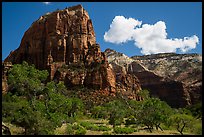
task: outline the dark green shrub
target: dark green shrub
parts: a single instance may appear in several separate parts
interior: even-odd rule
[[[78,126],[80,127],[76,130],[75,135],[85,135],[86,133],[86,129],[83,129],[85,128]]]
[[[100,125],[99,127],[98,125],[98,130],[101,131],[108,131],[112,129],[106,126]]]
[[[67,124],[66,130],[66,134],[69,135],[73,135],[74,133],[74,131],[71,124]]]
[[[121,128],[123,127],[115,127],[114,130],[115,133],[118,134],[130,134],[136,131],[136,130],[132,128],[125,127]]]
[[[77,124],[73,124],[72,127],[74,130],[80,129],[81,127],[81,126]]]
[[[189,129],[190,128],[186,129],[191,132],[189,133],[192,133],[196,135],[202,135],[202,120],[201,119],[197,119],[193,121],[192,125],[194,125]]]
[[[136,122],[136,118],[132,115],[130,116],[125,120],[125,124],[126,126],[138,123]]]
[[[92,123],[91,122],[83,121],[84,122],[80,122],[80,125],[86,128],[92,125]]]
[[[103,118],[103,119],[107,118],[107,115],[108,113],[105,107],[101,106],[94,106],[91,110],[91,116],[94,118]]]
[[[200,123],[196,124],[195,124],[193,128],[193,133],[197,135],[202,135],[202,129],[203,131],[202,127],[202,123],[198,124]]]
[[[101,135],[112,135],[111,132],[106,132],[108,131],[102,133],[104,134]]]
[[[98,126],[94,125],[93,123],[87,122],[81,122],[80,125],[84,127],[88,130],[98,131],[99,130]]]
[[[86,129],[94,131],[99,131],[99,127],[93,124],[88,128]]]

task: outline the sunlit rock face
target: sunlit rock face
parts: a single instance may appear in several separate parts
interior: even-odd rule
[[[151,55],[141,56],[134,56],[130,58],[123,54],[107,48],[105,52],[109,63],[113,66],[114,70],[117,70],[117,73],[121,73],[133,75],[137,77],[141,85],[142,89],[148,89],[151,95],[158,97],[162,100],[166,101],[170,105],[174,107],[183,107],[187,105],[194,104],[202,100],[202,59],[201,55],[193,54],[181,54],[167,53]]]
[[[137,94],[141,89],[140,83],[137,77],[123,73],[120,75],[116,75],[115,71],[113,71],[113,66],[109,64],[104,53],[100,49],[100,45],[96,41],[95,33],[94,31],[92,22],[87,12],[81,5],[77,5],[63,10],[58,10],[47,14],[42,16],[30,26],[30,27],[25,33],[20,44],[19,48],[11,52],[4,62],[10,62],[13,64],[21,63],[26,60],[29,64],[33,64],[39,69],[47,69],[49,72],[49,80],[60,81],[64,81],[67,88],[80,87],[85,87],[90,89],[94,89],[96,92],[91,93],[91,91],[89,95],[84,95],[84,93],[79,93],[81,97],[87,99],[96,100],[99,102],[103,101],[103,99],[100,100],[98,97],[105,96],[104,100],[108,99],[107,96],[111,96],[115,97],[117,93],[115,92],[121,93],[122,96],[130,99],[134,99],[141,100],[141,97],[138,97]]]
[[[199,102],[202,101],[202,55],[196,54],[184,54],[166,53],[160,54],[141,56],[134,56],[131,58],[138,61],[148,69],[152,71],[158,75],[162,77],[166,77],[172,80],[174,80],[182,83],[186,94],[189,94],[187,99],[191,105]]]
[[[107,89],[111,92],[115,92],[115,76],[111,68],[108,63],[104,54],[100,50],[100,45],[96,43],[96,40],[92,22],[87,12],[81,5],[77,5],[63,10],[58,10],[40,17],[37,21],[35,21],[25,33],[20,44],[19,48],[11,52],[4,62],[12,62],[12,64],[22,63],[22,61],[26,61],[30,64],[34,64],[38,69],[45,69],[49,70],[50,74],[50,80],[60,80],[65,81],[68,87],[81,85],[92,88],[97,89]]]

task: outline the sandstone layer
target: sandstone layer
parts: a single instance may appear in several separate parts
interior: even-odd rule
[[[67,88],[82,87],[103,91],[109,95],[115,95],[116,93],[118,77],[117,79],[112,67],[108,62],[104,53],[100,49],[100,45],[96,41],[95,33],[94,31],[92,22],[87,12],[81,5],[77,5],[63,10],[58,10],[40,17],[37,21],[33,22],[31,26],[25,33],[21,41],[19,48],[11,52],[9,56],[3,62],[10,62],[13,64],[19,64],[26,60],[29,64],[33,64],[39,69],[46,69],[49,71],[50,75],[48,80],[60,81],[64,81]],[[127,95],[134,95],[134,93],[139,91],[141,88],[138,82],[137,78],[130,76],[123,75],[120,79],[124,77],[123,85],[119,88],[124,90],[133,89],[133,93]],[[130,78],[133,81],[129,81]]]
[[[114,70],[118,70],[116,74],[121,72],[129,75],[137,77],[141,85],[142,89],[146,89],[150,91],[150,95],[153,96],[158,97],[162,100],[166,101],[170,106],[175,107],[184,107],[188,105],[194,104],[202,100],[202,91],[201,93],[202,87],[202,72],[201,65],[197,62],[201,59],[199,55],[195,57],[192,55],[180,55],[174,54],[174,58],[167,59],[170,54],[160,54],[144,56],[135,56],[130,58],[123,54],[115,51],[111,49],[106,49],[105,53],[108,59],[108,62],[113,65]],[[195,67],[190,67],[189,61],[186,57],[187,56],[190,60],[194,60],[198,64],[191,65]],[[180,60],[181,57],[184,60]],[[184,64],[188,64],[187,66]]]

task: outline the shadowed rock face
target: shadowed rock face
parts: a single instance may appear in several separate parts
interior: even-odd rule
[[[110,92],[115,92],[115,76],[107,61],[105,56],[100,50],[99,44],[97,44],[93,27],[92,22],[87,12],[80,4],[76,6],[72,7],[50,13],[40,17],[37,21],[33,22],[31,26],[25,33],[20,44],[19,48],[12,52],[10,54],[5,60],[4,62],[12,62],[12,64],[22,63],[22,61],[26,61],[31,64],[33,64],[39,69],[45,69],[49,70],[50,74],[50,80],[57,80],[55,81],[64,80],[68,87],[82,85],[96,89],[109,89]]]
[[[106,49],[105,53],[108,59],[109,63],[113,66],[114,70],[118,70],[116,74],[120,72],[126,74],[133,75],[137,77],[141,85],[142,89],[147,89],[150,91],[150,95],[158,97],[162,100],[166,101],[170,105],[173,107],[183,107],[201,101],[202,94],[201,89],[202,91],[202,76],[201,78],[202,72],[201,65],[198,63],[201,58],[195,55],[189,55],[183,54],[185,55],[169,54],[160,54],[144,56],[137,56],[130,58],[123,54],[110,49]],[[185,67],[190,65],[188,59],[193,60],[197,60],[197,64],[195,63],[191,66],[195,67]],[[180,59],[183,58],[183,60]]]
[[[164,54],[160,54],[141,56],[134,56],[131,58],[140,62],[140,63],[148,69],[152,71],[159,76],[171,79],[182,83],[184,88],[185,92],[189,94],[189,101],[192,105],[193,104],[200,102],[202,99],[202,55],[194,54],[184,54],[166,53],[162,53]]]

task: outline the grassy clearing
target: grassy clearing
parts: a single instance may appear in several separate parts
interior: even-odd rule
[[[65,135],[66,133],[66,129],[67,125],[65,124],[64,124],[60,127],[56,128],[55,132],[53,133],[56,135]]]
[[[167,129],[162,131],[160,130],[155,130],[157,129],[152,130],[152,133],[148,130],[143,127],[133,126],[125,127],[125,125],[117,126],[119,128],[123,130],[126,128],[127,128],[126,130],[129,128],[130,129],[134,129],[134,131],[129,133],[125,133],[126,131],[122,131],[123,133],[122,133],[118,131],[118,133],[114,132],[112,125],[108,124],[108,121],[103,119],[86,119],[84,118],[72,124],[72,128],[76,131],[74,132],[75,134],[78,126],[80,126],[87,130],[86,131],[85,135],[180,135],[180,133],[174,129]],[[15,127],[17,126],[7,123],[5,124],[10,128],[11,132],[12,135],[16,135],[23,134],[24,129],[20,127]],[[56,128],[56,129],[54,132],[55,135],[66,135],[67,125],[68,124],[64,124],[60,127]],[[80,124],[80,123],[84,123],[82,122],[91,124],[91,126],[97,127],[97,130],[93,128],[87,129],[81,125]],[[193,135],[193,134],[186,132],[184,132],[184,135]],[[107,129],[108,127],[108,130],[103,130],[103,128]],[[101,126],[101,130],[100,128]]]
[[[128,128],[134,129],[134,132],[128,134],[122,133],[119,134],[115,133],[113,128],[112,125],[108,124],[108,121],[103,119],[84,119],[77,121],[78,125],[80,122],[85,123],[91,124],[97,127],[100,127],[102,125],[106,127],[112,128],[110,129],[112,130],[104,131],[96,131],[95,129],[91,130],[86,130],[86,134],[84,135],[179,135],[181,134],[177,131],[173,129],[169,130],[162,130],[164,131],[154,129],[152,132],[152,133],[147,130],[143,128],[145,127],[137,127],[131,126]],[[67,125],[63,125],[63,126],[55,130],[58,132],[54,132],[57,134],[55,135],[60,135],[65,133],[65,126]],[[125,125],[120,125],[122,126],[117,126],[120,128],[125,129]],[[184,135],[191,135],[190,133],[186,132],[184,132]]]

